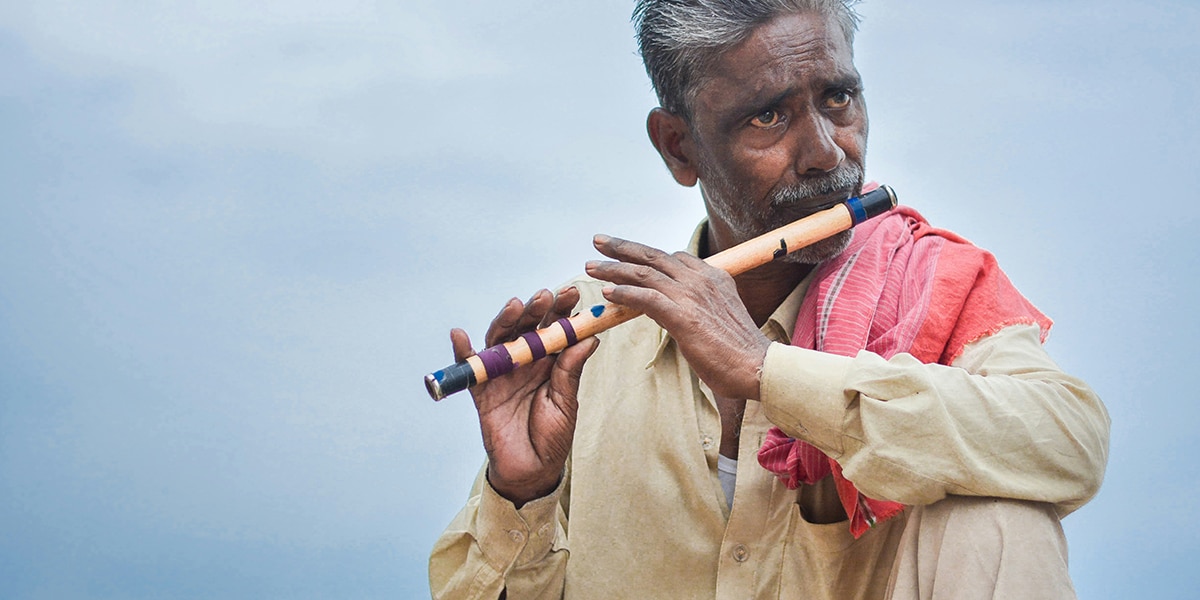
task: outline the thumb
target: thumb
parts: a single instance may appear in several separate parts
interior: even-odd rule
[[[576,397],[583,368],[586,361],[596,350],[599,345],[599,341],[595,336],[585,339],[561,352],[554,365],[550,378],[550,389],[557,394],[565,396],[573,401]]]

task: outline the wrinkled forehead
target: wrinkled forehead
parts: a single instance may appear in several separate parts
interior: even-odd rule
[[[811,72],[823,67],[828,68],[838,63],[844,68],[853,69],[853,51],[835,21],[819,15],[803,13],[781,15],[755,28],[741,41],[715,54],[703,73],[703,77],[732,79],[744,82],[753,81],[754,77],[779,71],[807,67]]]
[[[722,113],[743,105],[750,109],[760,105],[764,107],[786,95],[857,82],[858,74],[854,66],[852,47],[837,21],[829,17],[811,13],[792,13],[779,16],[753,29],[742,41],[714,54],[695,82],[689,100],[693,117],[702,118],[705,114]]]

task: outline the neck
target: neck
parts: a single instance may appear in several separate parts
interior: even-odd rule
[[[814,266],[781,261],[775,261],[734,277],[740,298],[756,325],[761,327],[771,315],[811,270]],[[736,244],[729,240],[728,232],[718,231],[711,220],[704,240],[705,246],[701,248],[701,256],[706,257],[729,248]]]
[[[739,296],[756,325],[761,327],[809,272],[814,266],[791,263],[774,262],[745,273],[735,278]]]

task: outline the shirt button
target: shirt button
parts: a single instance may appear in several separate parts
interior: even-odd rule
[[[739,544],[734,547],[732,554],[735,561],[740,562],[745,562],[748,558],[748,550],[745,545]]]
[[[701,442],[703,449],[707,450],[712,448],[714,440],[713,440],[712,436],[706,435],[702,437]]]
[[[521,543],[524,539],[524,533],[518,530],[511,530],[508,532],[511,540],[515,543]]]

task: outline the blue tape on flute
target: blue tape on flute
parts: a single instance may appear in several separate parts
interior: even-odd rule
[[[897,201],[894,191],[890,186],[883,185],[859,197],[849,199],[844,203],[850,212],[853,221],[853,225],[857,225],[869,219],[887,212],[897,205]]]
[[[453,365],[425,376],[426,389],[435,400],[439,400],[447,395],[473,387],[477,382],[472,365],[464,361]]]

